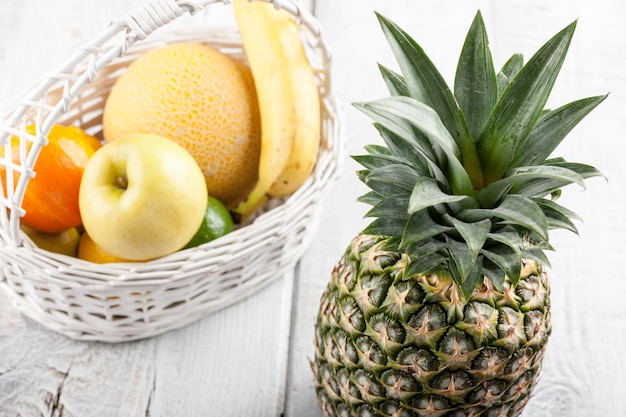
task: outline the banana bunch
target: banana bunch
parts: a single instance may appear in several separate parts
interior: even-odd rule
[[[262,1],[235,0],[233,4],[237,23],[256,87],[261,119],[261,150],[257,185],[244,202],[233,210],[245,220],[270,199],[287,196],[299,188],[309,175],[315,163],[319,149],[321,122],[319,94],[313,71],[309,63],[299,32],[298,26],[289,13],[284,10],[276,9],[273,4]]]

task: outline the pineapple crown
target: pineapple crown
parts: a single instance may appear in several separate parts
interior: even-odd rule
[[[592,166],[570,162],[550,155],[578,122],[605,99],[606,95],[581,99],[552,110],[544,108],[562,65],[575,29],[575,21],[546,42],[525,65],[521,54],[514,54],[496,74],[483,19],[479,10],[466,37],[457,66],[453,93],[420,45],[396,24],[377,13],[380,24],[399,65],[399,73],[379,64],[379,68],[390,93],[389,97],[353,105],[372,119],[386,146],[372,145],[364,147],[367,154],[353,157],[365,168],[357,173],[370,190],[358,200],[373,206],[366,216],[374,218],[363,233],[390,236],[390,249],[405,252],[410,260],[404,273],[450,273],[466,299],[486,276],[500,289],[506,277],[515,285],[519,279],[522,259],[532,259],[549,266],[544,250],[551,250],[547,231],[559,228],[578,233],[572,219],[580,219],[577,215],[555,201],[564,186],[574,183],[584,187],[584,179],[603,175]]]

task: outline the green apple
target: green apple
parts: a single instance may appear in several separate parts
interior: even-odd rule
[[[151,134],[133,134],[106,144],[93,154],[86,165],[80,185],[79,206],[84,228],[95,243],[105,251],[115,256],[134,261],[150,260],[175,252],[185,246],[197,231],[204,217],[208,195],[204,175],[194,158],[184,148],[168,138]]]

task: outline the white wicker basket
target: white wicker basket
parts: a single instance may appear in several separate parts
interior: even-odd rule
[[[193,25],[167,25],[182,16],[188,19],[206,19],[206,13],[196,13],[216,3],[230,4],[229,0],[153,0],[114,21],[93,42],[81,48],[58,69],[44,77],[2,115],[0,122],[0,147],[9,144],[13,135],[19,136],[21,142],[32,141],[31,152],[21,165],[11,164],[10,155],[0,160],[8,176],[19,171],[21,179],[16,187],[3,190],[0,203],[4,209],[0,211],[0,285],[9,295],[16,308],[24,314],[49,328],[75,339],[117,342],[149,337],[183,326],[239,301],[256,292],[294,266],[308,246],[314,234],[320,204],[326,191],[337,176],[343,148],[338,103],[330,88],[329,53],[316,20],[292,0],[264,0],[289,11],[300,25],[303,39],[315,69],[322,101],[322,146],[314,171],[303,187],[286,199],[270,202],[261,214],[246,225],[215,241],[145,263],[100,265],[38,249],[19,229],[20,216],[23,212],[20,202],[38,154],[52,125],[56,123],[79,125],[91,134],[100,135],[103,104],[117,76],[135,59],[148,49],[168,43],[185,41],[207,43],[231,55],[244,58],[240,37],[233,24],[229,29],[204,27],[203,20],[195,21]],[[34,122],[41,128],[35,137],[25,134],[24,126]]]

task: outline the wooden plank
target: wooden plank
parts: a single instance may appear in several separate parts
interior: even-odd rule
[[[222,416],[278,416],[283,412],[293,275],[287,273],[283,278],[246,300],[181,329],[153,338],[130,343],[110,344],[91,342],[77,342],[43,328],[38,324],[18,314],[10,305],[4,291],[0,293],[0,416],[62,415],[66,417],[99,416],[206,416],[207,411]]]
[[[289,274],[262,292],[228,309],[221,311],[198,323],[182,330],[170,333],[156,339],[155,381],[149,415],[164,416],[180,415],[201,417],[207,415],[208,409],[215,416],[277,416],[282,413],[286,388],[287,362],[293,275]]]
[[[501,65],[513,52],[523,52],[527,59],[552,35],[576,18],[579,22],[572,47],[551,101],[555,106],[581,97],[612,92],[608,100],[572,132],[559,154],[573,161],[587,162],[601,168],[610,178],[610,186],[595,178],[584,193],[573,187],[567,190],[562,201],[584,217],[580,237],[567,233],[553,233],[557,252],[552,253],[553,329],[541,381],[523,417],[615,416],[626,414],[626,407],[620,399],[626,384],[626,365],[619,352],[626,338],[619,321],[625,312],[621,298],[626,286],[620,272],[625,227],[623,211],[626,186],[626,169],[612,150],[621,140],[623,110],[626,106],[626,80],[623,69],[626,64],[626,33],[621,18],[626,12],[626,3],[610,0],[589,3],[561,0],[547,3],[539,0],[510,2],[453,0],[444,5],[436,2],[353,0],[316,0],[316,12],[333,51],[333,83],[344,103],[349,154],[359,154],[366,143],[380,143],[369,120],[350,106],[351,102],[378,98],[387,93],[376,68],[377,62],[393,66],[393,60],[372,12],[376,10],[404,26],[425,48],[450,83],[462,41],[476,10],[480,7],[487,25],[496,65]],[[306,257],[302,260],[296,291],[289,386],[286,416],[317,417],[323,415],[317,406],[308,360],[313,357],[313,328],[319,300],[332,268],[353,235],[362,229],[365,206],[354,201],[364,191],[353,172],[359,167],[346,157],[344,175],[328,196],[319,233]]]

